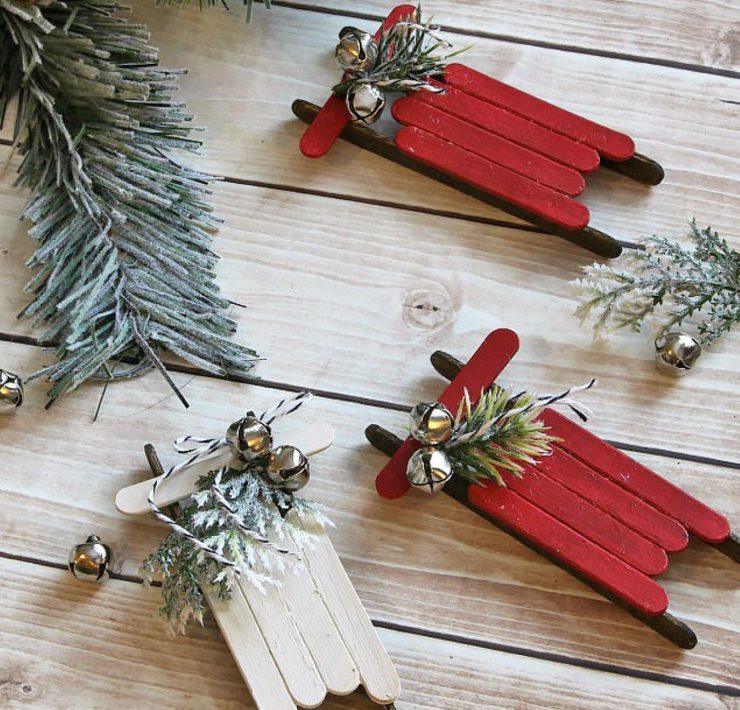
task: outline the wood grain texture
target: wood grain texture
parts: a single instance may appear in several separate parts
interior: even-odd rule
[[[335,424],[337,444],[314,460],[309,496],[325,505],[337,528],[330,535],[355,586],[372,619],[539,652],[544,652],[723,685],[736,685],[738,614],[737,568],[729,558],[706,546],[694,544],[674,558],[661,583],[669,592],[673,612],[690,623],[702,641],[692,652],[682,654],[613,605],[446,496],[407,495],[402,501],[384,502],[375,493],[374,476],[386,459],[366,445],[362,429],[373,420],[397,433],[406,427],[406,414],[318,397],[310,406],[317,415]],[[29,387],[27,404],[13,416],[0,419],[6,459],[0,484],[0,552],[64,563],[69,545],[95,532],[114,547],[119,571],[135,575],[140,561],[160,540],[163,528],[148,516],[123,516],[114,509],[114,494],[120,487],[149,477],[141,448],[144,441],[154,441],[166,467],[177,458],[166,453],[172,438],[187,433],[211,435],[241,415],[246,405],[259,409],[273,404],[280,394],[266,388],[174,375],[193,405],[185,412],[163,382],[153,377],[145,387],[110,386],[99,421],[90,423],[99,393],[90,386],[45,412],[42,391]],[[727,516],[736,527],[740,519],[740,481],[734,471],[647,456],[638,458]],[[45,357],[38,348],[0,344],[0,361],[10,368],[33,367]]]
[[[668,4],[659,0],[633,0],[618,2],[610,0],[585,0],[577,4],[542,0],[530,0],[524,4],[515,0],[504,0],[497,2],[494,10],[488,0],[474,0],[462,3],[451,0],[436,0],[424,8],[438,24],[476,36],[509,37],[518,42],[543,43],[587,52],[602,53],[609,52],[657,61],[673,62],[727,70],[740,71],[740,47],[738,43],[738,19],[733,4],[719,0],[681,0]],[[360,6],[351,0],[325,0],[321,2],[305,2],[294,3],[304,6],[384,15],[389,5],[386,0],[367,0]]]
[[[730,334],[707,353],[691,377],[677,381],[656,372],[648,336],[624,334],[603,343],[593,343],[590,331],[572,315],[575,303],[567,280],[578,277],[589,256],[556,238],[355,203],[349,211],[345,202],[254,187],[223,185],[216,188],[216,209],[227,221],[215,240],[215,251],[222,256],[218,277],[226,296],[249,307],[232,312],[240,327],[238,337],[268,357],[255,372],[264,379],[409,405],[438,397],[444,382],[432,372],[428,357],[436,347],[466,359],[494,327],[511,326],[519,332],[523,347],[501,383],[551,393],[597,376],[600,385],[586,396],[595,413],[588,428],[608,439],[740,462],[740,428],[736,394],[740,385],[740,333]],[[6,297],[0,301],[0,333],[32,334],[28,321],[17,322],[15,316],[28,301],[22,289],[29,276],[22,265],[34,247],[17,218],[23,198],[19,190],[9,187],[9,174],[0,189],[0,287]]]
[[[167,639],[153,615],[158,604],[158,590],[112,580],[96,588],[74,581],[66,571],[0,559],[0,582],[5,610],[0,620],[0,700],[4,707],[137,707],[237,709],[254,707],[228,651],[212,620],[186,638]],[[732,700],[721,695],[629,678],[594,670],[579,669],[575,678],[573,668],[553,662],[529,658],[381,629],[380,636],[391,652],[403,676],[404,694],[397,706],[400,710],[427,708],[469,710],[485,707],[508,708],[564,708],[606,710],[628,702],[636,710],[667,708],[674,710],[727,710]],[[348,697],[329,697],[323,708],[366,710],[379,707],[358,693]],[[459,671],[449,673],[452,663]],[[558,706],[551,702],[557,693]]]

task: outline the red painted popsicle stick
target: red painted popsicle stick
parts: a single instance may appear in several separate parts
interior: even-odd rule
[[[535,181],[571,196],[579,194],[585,187],[585,181],[581,173],[488,131],[435,108],[423,102],[414,101],[407,97],[399,99],[393,104],[392,111],[394,118],[401,124],[415,126],[443,138],[492,162],[497,163]]]
[[[537,152],[551,159],[583,172],[591,172],[600,166],[600,158],[597,151],[584,143],[579,143],[564,135],[543,127],[531,119],[529,120],[443,83],[432,80],[431,84],[445,89],[444,93],[434,93],[426,91],[418,91],[407,98],[411,100],[424,102]]]
[[[563,439],[559,446],[594,469],[683,524],[691,532],[704,541],[714,544],[723,542],[729,537],[730,529],[727,519],[652,471],[564,416],[553,410],[546,410],[541,418],[550,428],[550,433]]]
[[[344,128],[351,119],[350,115],[343,100],[331,95],[315,119],[305,130],[299,144],[301,152],[307,157],[312,158],[322,157],[329,151],[336,141]],[[379,41],[382,31],[390,29],[401,20],[415,15],[417,8],[413,5],[408,4],[398,6],[391,11],[381,26],[375,34],[375,41]]]
[[[461,64],[451,64],[446,68],[445,83],[526,118],[594,148],[605,157],[615,161],[623,161],[632,157],[635,152],[634,142],[629,136],[579,116],[490,77]]]
[[[518,336],[513,331],[506,329],[499,329],[490,333],[473,355],[464,369],[445,389],[439,400],[455,414],[467,388],[471,398],[477,398],[483,390],[491,385],[518,351],[519,345]],[[406,477],[406,469],[409,458],[420,446],[414,439],[409,437],[394,454],[376,477],[376,488],[380,496],[387,499],[396,499],[404,495],[411,488]]]
[[[606,477],[570,455],[565,450],[554,446],[550,456],[540,458],[534,470],[541,471],[583,497],[670,553],[678,552],[686,547],[689,541],[687,530],[677,521],[661,512],[627,490],[617,485]]]
[[[421,129],[413,127],[405,127],[399,131],[394,140],[398,148],[419,161],[437,168],[524,209],[537,214],[570,230],[582,229],[588,225],[590,215],[586,206],[563,194],[490,161]]]
[[[525,466],[523,478],[507,476],[507,487],[569,527],[646,575],[654,576],[666,570],[669,560],[664,550],[660,547],[565,486],[549,477],[539,466]]]
[[[470,502],[484,513],[511,528],[554,557],[566,563],[587,578],[591,579],[635,608],[649,615],[659,615],[666,611],[668,604],[668,597],[665,591],[653,580],[557,520],[510,489],[497,486],[491,482],[484,485],[469,485],[468,492]]]

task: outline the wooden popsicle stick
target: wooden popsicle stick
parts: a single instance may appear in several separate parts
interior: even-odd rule
[[[559,447],[553,447],[550,456],[542,457],[538,462],[536,468],[577,493],[648,539],[654,542],[670,553],[678,552],[688,546],[689,538],[686,528],[671,517],[658,510],[627,490],[617,485]]]
[[[234,659],[255,703],[260,710],[296,710],[296,705],[275,662],[258,624],[240,588],[235,587],[231,599],[226,601],[220,599],[204,585],[201,588]]]
[[[320,158],[329,151],[351,119],[344,100],[332,94],[319,111],[315,119],[304,132],[299,144],[301,152],[308,158]],[[415,16],[417,8],[413,5],[406,4],[398,6],[391,11],[375,34],[375,42],[379,41],[382,31],[390,29],[399,21],[406,18]]]
[[[333,443],[334,432],[331,426],[324,422],[276,424],[273,430],[274,445],[290,444],[298,448],[307,456],[312,456],[327,448]],[[154,501],[160,508],[183,499],[193,493],[200,477],[218,465],[215,461],[220,461],[220,465],[227,464],[231,454],[227,451],[220,456],[203,460],[167,479],[159,487]],[[116,494],[115,503],[118,510],[127,514],[144,514],[151,511],[147,500],[151,487],[151,480],[146,480],[122,489]]]
[[[269,585],[262,591],[246,579],[239,579],[237,584],[251,611],[292,699],[298,706],[310,708],[318,707],[325,699],[327,689],[293,617],[283,599],[284,590]],[[310,577],[302,582],[311,586]],[[292,565],[289,559],[286,564]]]
[[[711,544],[723,543],[730,535],[729,523],[726,518],[694,498],[684,491],[574,422],[554,410],[549,409],[542,413],[542,419],[550,429],[552,434],[563,439],[557,445],[592,468],[677,520],[698,537]]]
[[[569,137],[573,140],[590,146],[595,149],[603,156],[614,161],[623,161],[632,157],[636,151],[633,140],[628,136],[575,114],[461,64],[454,63],[446,66],[444,83],[527,119]]]
[[[577,533],[645,575],[653,576],[665,571],[668,565],[668,559],[665,551],[653,542],[579,495],[570,488],[551,478],[538,466],[523,465],[524,471],[522,478],[507,476],[507,487],[522,498],[570,528]]]
[[[356,664],[364,688],[369,697],[376,702],[387,705],[393,703],[400,696],[400,682],[394,666],[379,638],[323,526],[317,521],[290,511],[289,516],[294,516],[292,522],[315,536],[311,543],[302,546],[302,556],[317,588]]]
[[[515,527],[520,534],[528,539],[539,548],[560,559],[581,574],[590,578],[643,613],[656,616],[666,611],[669,599],[664,590],[649,577],[555,518],[508,487],[499,486],[492,482],[487,482],[480,485],[469,485],[468,497],[472,505],[510,527]]]
[[[250,692],[259,710],[297,710],[255,619],[238,586],[234,588],[234,593],[229,601],[222,600],[205,585],[200,585],[201,590],[228,645],[238,669]],[[144,448],[146,457],[153,475],[157,478],[165,474],[154,446],[148,443]],[[176,516],[176,511],[172,509],[172,514]]]
[[[581,193],[585,187],[585,179],[580,172],[552,160],[538,153],[425,103],[406,97],[398,100],[392,106],[393,117],[401,124],[420,128],[517,173],[569,196],[574,196]]]
[[[522,208],[486,191],[481,190],[434,167],[423,163],[406,154],[397,147],[393,140],[366,126],[353,122],[345,126],[340,137],[353,144],[466,194],[507,213],[531,223],[547,233],[556,235],[600,256],[611,258],[621,255],[622,248],[618,241],[612,237],[590,226],[577,230],[569,230],[554,222]],[[309,125],[319,113],[319,107],[309,102],[300,99],[293,102],[292,109],[295,115]]]
[[[274,572],[274,577],[283,584],[281,591],[283,600],[309,650],[324,683],[329,692],[339,695],[347,695],[355,691],[361,682],[356,665],[306,567],[302,559],[292,562],[287,570]],[[282,539],[275,542],[289,549],[298,551],[293,539]]]
[[[582,573],[563,558],[549,552],[521,533],[516,526],[506,524],[500,519],[473,505],[469,498],[470,485],[459,477],[453,477],[442,490],[460,503],[550,561],[568,572],[673,643],[682,648],[692,649],[697,643],[696,635],[688,625],[667,612],[660,615],[647,614],[637,609],[621,596],[614,593],[599,583],[595,578]],[[400,438],[377,425],[370,425],[366,430],[367,438],[374,447],[392,457],[397,453],[403,443]],[[452,361],[440,367],[438,371],[460,362],[448,355],[438,352],[438,362]]]
[[[432,80],[431,84],[443,89],[443,93],[420,91],[408,96],[409,100],[428,104],[530,149],[558,162],[583,172],[592,172],[600,166],[600,157],[598,151],[584,143],[580,143],[563,134],[554,132],[531,119],[519,116],[488,102],[443,83]]]
[[[469,183],[478,189],[488,192],[515,205],[556,223],[567,229],[575,230],[582,229],[588,225],[590,215],[587,207],[566,195],[445,140],[431,133],[415,127],[405,127],[396,134],[395,141],[400,150],[410,155],[415,159],[448,173],[455,178]]]
[[[498,329],[489,334],[472,356],[464,372],[447,386],[438,400],[450,409],[454,416],[467,388],[471,396],[478,396],[482,390],[488,388],[513,358],[519,347],[519,340],[517,334],[508,329]],[[406,468],[409,457],[419,448],[419,443],[409,436],[401,445],[398,451],[394,451],[390,459],[376,478],[376,488],[380,496],[387,499],[394,499],[402,496],[411,488],[406,477]]]

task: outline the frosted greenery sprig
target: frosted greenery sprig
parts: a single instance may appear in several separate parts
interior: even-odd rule
[[[271,573],[284,570],[297,558],[297,554],[289,551],[311,545],[313,536],[291,521],[291,516],[284,517],[288,510],[298,517],[308,515],[324,525],[332,525],[314,503],[279,490],[265,481],[260,474],[264,469],[266,461],[257,461],[244,468],[223,467],[212,471],[199,479],[192,501],[177,517],[177,523],[203,544],[199,546],[183,535],[173,531],[164,538],[157,549],[145,560],[142,571],[145,582],[149,585],[157,576],[162,578],[162,605],[159,611],[171,633],[184,633],[190,619],[202,623],[206,607],[202,586],[216,594],[219,599],[230,600],[235,582],[240,578],[260,589],[270,586],[281,586]],[[207,554],[204,547],[214,551],[216,555]],[[229,564],[219,562],[217,556],[223,557]]]
[[[219,223],[208,203],[210,177],[176,163],[169,154],[175,149],[194,151],[201,145],[192,138],[184,103],[173,100],[180,72],[161,68],[144,26],[127,22],[116,15],[125,8],[112,0],[72,0],[41,5],[12,0],[0,0],[0,118],[15,95],[19,97],[15,128],[16,149],[22,157],[17,182],[32,192],[23,216],[34,222],[29,234],[39,245],[28,266],[36,273],[26,288],[34,297],[21,314],[44,328],[40,341],[55,348],[58,362],[34,374],[54,382],[49,394],[50,403],[91,377],[120,378],[154,366],[165,372],[158,351],[163,348],[214,374],[242,373],[250,368],[256,353],[231,341],[236,325],[224,312],[231,302],[220,296],[213,275],[218,258],[211,249],[211,235]],[[115,370],[109,363],[122,359],[135,362],[133,368]]]
[[[515,393],[495,385],[482,392],[476,404],[472,404],[467,389],[455,417],[454,427],[455,435],[444,447],[452,464],[454,473],[476,484],[489,479],[502,486],[506,486],[502,471],[521,478],[524,470],[522,464],[536,465],[538,459],[549,454],[553,443],[560,440],[547,433],[547,428],[539,418],[545,408],[554,404],[567,405],[585,421],[586,417],[585,409],[571,398],[571,394],[589,389],[596,383],[594,379],[585,385],[569,389],[557,395],[541,396],[528,392]]]
[[[646,318],[656,316],[661,322],[659,337],[689,321],[698,321],[697,329],[702,345],[709,345],[740,322],[740,252],[733,249],[712,228],[700,229],[692,220],[689,233],[693,247],[685,247],[674,241],[655,236],[646,239],[642,250],[631,250],[616,261],[605,264],[596,263],[585,268],[586,277],[573,282],[578,289],[581,303],[576,312],[582,321],[590,317],[594,319],[594,330],[596,334],[613,329],[627,328],[639,332]]]
[[[438,28],[432,25],[431,19],[423,23],[419,20],[422,8],[418,7],[415,21],[399,21],[389,29],[382,32],[378,47],[378,57],[374,66],[366,72],[346,79],[332,88],[335,95],[343,97],[353,84],[372,84],[384,93],[424,90],[442,91],[429,85],[429,79],[441,77],[449,60],[468,49],[451,50],[452,45],[438,34]]]

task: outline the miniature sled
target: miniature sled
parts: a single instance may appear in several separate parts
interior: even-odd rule
[[[664,589],[652,578],[667,569],[669,553],[677,553],[688,545],[690,532],[737,561],[740,547],[725,518],[657,474],[554,410],[546,409],[542,417],[551,434],[562,440],[553,445],[551,455],[541,458],[535,466],[525,465],[522,479],[506,475],[506,488],[491,482],[472,484],[455,475],[443,490],[458,501],[564,569],[682,648],[693,648],[698,640],[690,627],[667,612],[668,597]],[[454,413],[464,397],[465,389],[476,400],[482,390],[490,387],[518,350],[519,342],[516,333],[502,328],[491,333],[466,365],[439,350],[430,357],[435,370],[451,381],[438,400]],[[412,437],[403,441],[375,424],[365,430],[369,442],[392,457],[376,478],[376,487],[382,498],[395,499],[404,495],[410,487],[405,473],[409,458],[420,446]]]
[[[309,124],[301,140],[300,149],[306,157],[317,158],[325,155],[339,137],[459,190],[605,257],[619,256],[622,246],[612,237],[589,226],[589,209],[575,199],[585,188],[584,176],[602,166],[648,185],[658,185],[665,175],[662,167],[653,160],[637,153],[632,138],[562,109],[456,62],[447,66],[443,77],[430,83],[445,88],[443,94],[417,90],[396,101],[391,112],[402,127],[393,140],[358,122],[353,122],[343,100],[333,95],[322,107],[297,99],[291,108],[297,117]],[[399,21],[416,18],[417,8],[411,4],[395,7],[382,26],[387,30]]]
[[[223,601],[203,587],[207,601],[254,701],[260,710],[294,710],[298,707],[313,708],[322,704],[328,694],[347,695],[362,687],[373,702],[390,707],[400,694],[399,678],[329,538],[320,522],[296,516],[294,522],[313,534],[313,545],[298,548],[294,541],[286,546],[300,556],[283,572],[274,572],[282,586],[266,588],[264,592],[245,581],[239,580],[230,601]],[[315,423],[283,434],[279,438],[300,448],[307,456],[327,448],[334,438],[331,427]],[[156,504],[165,505],[187,497],[193,492],[198,477],[214,466],[212,462],[195,466],[176,478],[164,481],[157,494]],[[115,504],[123,512],[136,514],[150,511],[147,499],[151,480],[118,491]],[[163,476],[164,472],[153,446],[149,443],[144,450],[154,476]]]

